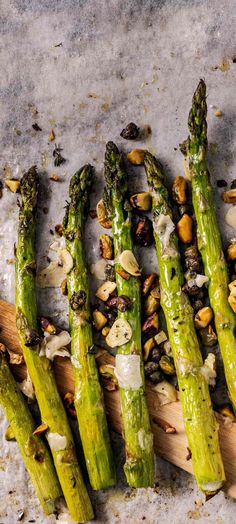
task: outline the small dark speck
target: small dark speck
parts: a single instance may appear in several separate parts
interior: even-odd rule
[[[171,271],[171,281],[173,279],[176,273],[175,268],[172,268]]]
[[[232,189],[236,189],[236,179],[234,179],[231,184],[230,188]]]
[[[45,208],[44,206],[43,211],[44,214],[48,214],[49,210],[46,206]]]
[[[227,187],[227,181],[223,179],[218,179],[217,182],[217,187],[221,188],[223,187]]]
[[[55,48],[60,47],[64,46],[63,45],[63,43],[61,42],[59,43],[54,45]]]
[[[236,63],[236,55],[234,58],[233,56],[232,62],[235,63]]]
[[[32,128],[36,131],[42,131],[42,129],[37,123],[33,123],[35,124],[32,124]]]
[[[54,235],[54,231],[51,229],[49,230],[51,235]]]
[[[35,523],[36,521],[33,519],[31,519],[27,522],[31,523]]]
[[[175,147],[174,146],[174,151],[177,151],[179,149]]]
[[[22,520],[24,516],[24,511],[23,510],[19,512],[17,520],[18,522],[22,521]]]

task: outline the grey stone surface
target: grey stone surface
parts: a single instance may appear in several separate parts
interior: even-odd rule
[[[97,180],[96,189],[92,196],[92,206],[101,194],[104,147],[107,139],[114,139],[126,152],[131,145],[121,139],[119,133],[131,119],[141,126],[151,125],[152,133],[148,140],[136,144],[149,148],[163,160],[170,177],[182,173],[182,159],[177,146],[187,135],[186,124],[192,93],[200,77],[204,77],[208,87],[210,163],[213,180],[224,177],[228,182],[235,177],[235,88],[236,72],[235,21],[236,5],[234,0],[157,1],[151,0],[104,1],[43,0],[2,0],[0,16],[1,45],[0,50],[1,75],[0,80],[1,123],[0,144],[0,160],[1,176],[20,176],[23,170],[35,163],[39,169],[41,181],[39,224],[39,266],[45,265],[51,235],[48,230],[61,222],[70,176],[83,163],[90,161],[95,164]],[[235,504],[221,493],[205,504],[191,477],[158,458],[157,463],[157,480],[159,485],[156,489],[132,491],[125,486],[121,472],[118,488],[92,495],[99,523],[115,524],[164,523],[184,524],[194,519],[201,523],[235,523]],[[16,522],[20,510],[25,509],[24,523],[34,519],[39,524],[56,522],[54,517],[44,518],[34,495],[15,443],[5,443],[4,430],[6,423],[2,415],[0,427],[1,446],[0,457],[0,523],[11,524]],[[0,268],[1,297],[14,302],[14,266],[6,263],[13,255],[17,218],[16,197],[5,190],[1,203],[0,226],[1,255]],[[39,309],[66,324],[66,302],[53,290],[39,292]],[[67,162],[58,169],[53,166],[52,154],[54,143],[49,143],[48,137],[51,126],[55,131],[57,143],[61,145]],[[234,233],[223,222],[226,206],[220,204],[220,189],[215,189],[216,202],[224,241]],[[97,258],[96,232],[91,220],[88,226],[88,254],[89,262]],[[145,186],[142,171],[130,169],[132,186],[138,189]],[[119,464],[122,460],[122,446],[118,436],[113,436]],[[151,249],[145,256],[145,268],[155,267]],[[63,178],[61,183],[50,182],[47,176],[56,172]],[[36,132],[31,128],[35,121],[43,130]],[[215,109],[220,109],[223,114],[221,118],[214,117]]]

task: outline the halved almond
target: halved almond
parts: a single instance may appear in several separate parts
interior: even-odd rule
[[[97,204],[96,208],[97,218],[100,225],[105,228],[108,229],[112,227],[112,223],[110,219],[108,218],[106,208],[104,204],[104,201],[101,199]]]
[[[107,301],[110,295],[116,288],[116,282],[106,281],[97,289],[96,294],[96,296],[100,299],[105,302]]]
[[[107,343],[109,347],[113,348],[124,345],[131,339],[132,335],[132,329],[130,325],[126,319],[120,318],[115,321],[110,330],[109,333],[106,338],[106,343]]]
[[[139,267],[138,263],[132,251],[130,250],[124,250],[120,255],[118,258],[119,263],[126,272],[133,276],[139,276],[141,275],[141,271]]]

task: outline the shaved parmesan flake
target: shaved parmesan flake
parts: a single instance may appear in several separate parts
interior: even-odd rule
[[[163,246],[163,248],[165,248],[169,247],[170,237],[171,233],[175,230],[175,226],[169,215],[160,214],[160,215],[157,220],[154,221],[154,230],[157,235],[158,235],[159,239]]]
[[[47,436],[50,448],[53,451],[62,451],[66,448],[67,444],[67,440],[66,436],[63,436],[58,433],[55,433],[49,432]]]
[[[107,263],[105,259],[101,259],[96,262],[97,263],[91,264],[90,269],[91,274],[92,274],[99,280],[104,280],[105,278],[105,268]]]
[[[55,356],[67,357],[71,357],[69,351],[64,347],[69,344],[71,340],[71,338],[68,332],[66,331],[62,331],[57,335],[50,335],[46,337],[45,338],[42,343],[40,352],[39,356],[46,356],[48,359],[53,361]]]
[[[139,445],[142,450],[150,451],[152,450],[153,442],[153,436],[151,432],[149,432],[147,433],[144,429],[140,429],[138,432],[138,439]]]
[[[116,357],[115,374],[117,378],[120,389],[121,388],[129,389],[134,390],[138,390],[142,385],[142,380],[140,368],[140,356],[135,354],[131,355],[125,355],[117,354]]]
[[[28,370],[27,373],[27,378],[25,379],[20,383],[17,384],[24,395],[31,399],[34,399],[35,397],[33,384],[29,375]]]
[[[236,206],[232,205],[228,210],[225,216],[225,219],[226,223],[234,229],[236,230]]]
[[[200,288],[206,283],[210,280],[209,279],[207,276],[198,274],[195,279],[195,281],[196,285]]]
[[[62,281],[64,280],[65,276],[64,270],[62,266],[59,266],[57,261],[51,261],[48,266],[41,271],[38,275],[37,280],[37,285],[41,288],[55,288],[60,287]]]

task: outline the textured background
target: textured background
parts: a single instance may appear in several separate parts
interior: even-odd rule
[[[39,168],[41,180],[39,223],[39,265],[43,267],[51,238],[49,229],[61,222],[70,175],[82,164],[89,161],[95,164],[97,178],[96,191],[92,196],[92,206],[101,194],[104,145],[109,138],[121,144],[120,131],[131,119],[141,126],[150,125],[153,133],[144,144],[162,159],[171,178],[182,172],[182,156],[177,149],[179,144],[186,136],[186,124],[192,93],[200,77],[204,77],[208,86],[210,161],[213,180],[224,178],[228,180],[235,178],[235,83],[236,77],[235,0],[186,1],[122,0],[101,1],[45,0],[41,2],[29,0],[1,0],[0,17],[1,44],[0,49],[1,74],[0,79],[1,105],[0,160],[1,176],[20,176],[24,169],[35,163]],[[195,519],[200,523],[230,523],[235,521],[235,504],[221,493],[205,504],[197,489],[192,477],[158,459],[157,464],[157,479],[159,486],[153,490],[132,491],[123,485],[121,475],[118,489],[92,494],[99,524],[132,524],[157,522],[183,524]],[[0,523],[11,524],[16,523],[20,509],[25,511],[23,522],[45,522],[26,475],[16,444],[6,443],[3,436],[6,423],[2,415],[0,427],[1,438],[0,461]],[[0,225],[1,252],[0,267],[0,287],[1,297],[14,302],[14,266],[5,262],[13,257],[13,245],[15,238],[17,213],[16,196],[5,191],[1,202]],[[41,291],[39,298],[40,310],[66,323],[66,304],[55,291]],[[57,142],[61,145],[67,162],[58,169],[53,166],[52,152],[54,147],[48,140],[49,130],[53,126]],[[88,226],[89,262],[97,258],[97,245],[94,227],[91,220]],[[220,190],[216,189],[216,200],[224,240],[234,233],[225,227],[223,219],[227,206],[220,206]],[[138,189],[143,187],[142,172],[130,170],[132,186]],[[118,437],[114,435],[118,463],[122,462],[122,447]],[[146,267],[156,267],[150,250],[145,256]],[[48,176],[55,172],[61,175],[62,183],[49,182]],[[41,133],[34,131],[31,125],[37,122],[42,129]],[[213,113],[217,108],[223,112],[222,118],[216,118]],[[56,518],[50,517],[47,522],[53,524]],[[122,147],[127,150],[128,145],[123,140]]]

